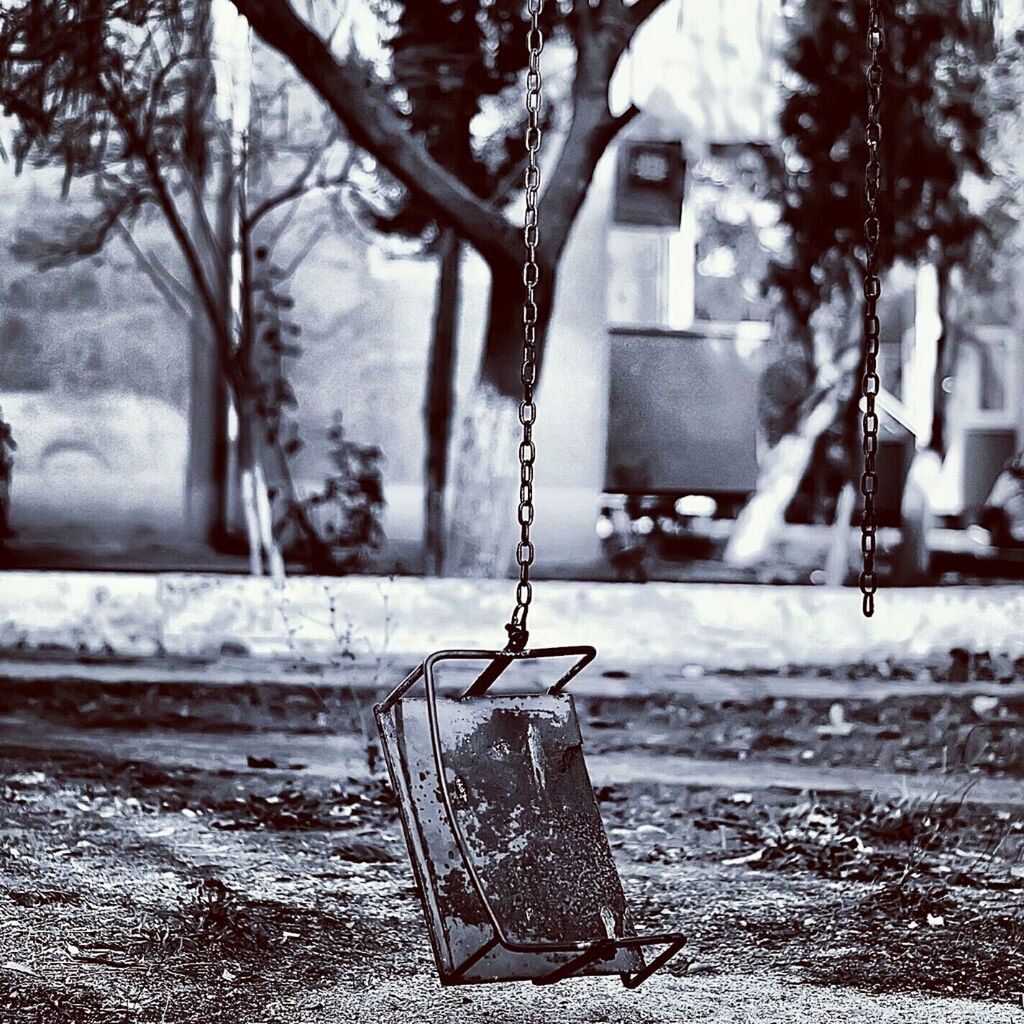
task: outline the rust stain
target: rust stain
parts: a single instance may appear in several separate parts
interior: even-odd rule
[[[571,697],[546,695],[486,696],[463,701],[439,700],[438,705],[449,787],[453,803],[487,896],[510,938],[516,942],[586,942],[635,934],[586,768],[579,725]],[[488,936],[487,916],[463,863],[445,816],[431,749],[425,701],[405,698],[385,739],[390,762],[401,764],[400,779],[416,781],[398,790],[408,839],[442,977],[482,945]],[[463,981],[535,977],[566,961],[569,954],[513,954],[499,947],[468,971]],[[588,973],[613,973],[635,970],[643,963],[637,951],[619,950],[613,960],[593,964]]]

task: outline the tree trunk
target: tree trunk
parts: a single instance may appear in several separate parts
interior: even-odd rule
[[[944,387],[945,379],[953,373],[956,361],[954,291],[951,280],[950,267],[941,261],[937,267],[938,299],[938,310],[941,326],[936,348],[936,361],[933,388],[932,423],[928,448],[938,454],[941,460],[945,458],[947,448],[946,427],[950,395]]]
[[[221,374],[218,325],[211,323],[209,313],[198,301],[190,321],[189,429],[185,495],[185,532],[190,539],[217,547],[221,545],[225,527],[225,482],[228,460],[227,437],[227,393]],[[206,237],[200,226],[210,217],[206,207],[209,197],[207,189],[211,168],[209,123],[214,99],[214,76],[211,58],[212,25],[210,12],[203,4],[196,9],[192,28],[196,58],[189,64],[185,102],[185,141],[184,164],[192,180],[194,238],[202,240]],[[216,280],[218,255],[200,242],[197,247],[209,280]]]
[[[447,544],[446,574],[458,576],[497,577],[507,575],[511,564],[516,535],[517,465],[518,399],[502,393],[490,383],[478,382],[468,399],[460,427],[453,507]]]
[[[508,575],[517,537],[519,419],[523,334],[523,288],[521,267],[509,265],[493,270],[487,329],[479,380],[468,400],[460,428],[453,509],[448,537],[446,571],[449,575],[495,577]],[[545,332],[553,302],[555,283],[554,270],[545,266],[536,294],[538,309],[538,378]]]
[[[900,542],[895,558],[895,581],[902,586],[922,585],[929,581],[931,556],[928,540],[935,520],[931,505],[932,496],[938,484],[942,466],[940,455],[928,447],[915,452],[904,486],[900,512],[901,527]]]
[[[250,576],[263,576],[263,560],[260,539],[260,526],[256,502],[256,484],[253,469],[252,456],[253,446],[250,438],[252,431],[241,415],[237,450],[239,455],[237,465],[240,508],[246,535]]]
[[[739,568],[751,568],[768,559],[772,543],[784,524],[786,511],[792,501],[807,470],[818,440],[836,421],[841,406],[838,381],[814,395],[806,404],[798,426],[793,432],[782,438],[770,452],[761,471],[755,492],[739,514],[723,555],[725,563]]]
[[[849,573],[851,562],[851,521],[857,500],[857,491],[852,481],[847,481],[843,486],[837,499],[824,568],[824,583],[829,586],[843,586]]]
[[[248,407],[252,403],[246,403],[239,414],[239,487],[249,552],[250,573],[255,576],[270,575],[277,587],[283,586],[285,574],[284,562],[274,534],[274,519],[264,466],[266,447],[262,439],[263,425],[259,416]]]
[[[895,577],[901,585],[922,585],[928,583],[931,578],[929,536],[936,520],[932,507],[933,496],[938,485],[947,448],[946,428],[950,395],[944,390],[944,381],[954,371],[956,354],[954,295],[949,266],[940,261],[936,268],[938,289],[938,312],[941,326],[936,345],[934,378],[932,384],[931,426],[927,445],[916,451],[908,471],[900,512],[900,541],[895,560]]]
[[[449,452],[454,404],[454,386],[457,324],[460,305],[460,266],[461,246],[453,231],[444,228],[439,243],[439,267],[424,413],[426,444],[425,469],[425,522],[424,543],[426,572],[433,575],[442,573],[445,566],[446,537],[445,532],[445,490],[448,476]]]
[[[188,458],[186,471],[185,510],[186,535],[191,539],[217,548],[223,546],[226,531],[225,484],[228,463],[227,426],[227,397],[220,371],[220,358],[208,319],[203,311],[197,309],[192,317],[189,332],[190,357]]]

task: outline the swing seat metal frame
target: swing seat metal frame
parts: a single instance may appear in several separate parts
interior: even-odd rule
[[[626,988],[636,988],[677,955],[687,941],[682,933],[636,934],[585,764],[575,704],[564,688],[597,656],[593,646],[572,646],[521,650],[444,650],[429,655],[374,710],[442,986],[528,979],[541,986],[579,975],[618,974]],[[491,694],[489,689],[512,664],[572,658],[571,666],[544,692]],[[484,669],[460,696],[438,696],[438,666],[445,662],[482,662]],[[648,961],[643,952],[651,946],[664,947]],[[424,697],[407,695],[422,680]]]

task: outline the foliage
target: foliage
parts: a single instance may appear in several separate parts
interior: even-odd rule
[[[696,212],[697,226],[695,294],[695,316],[696,320],[763,321],[770,319],[770,307],[761,285],[767,276],[769,258],[778,247],[775,205],[770,201],[769,184],[758,146],[718,146],[690,167],[688,201]]]
[[[282,269],[271,261],[267,246],[258,246],[253,253],[252,283],[252,329],[255,334],[255,343],[251,348],[249,373],[253,381],[253,399],[268,445],[281,445],[288,456],[296,455],[303,445],[294,425],[287,417],[287,411],[297,409],[297,399],[289,380],[287,361],[301,357],[302,349],[297,340],[301,334],[301,327],[290,318],[295,302],[287,292]]]
[[[194,171],[204,171],[209,158],[207,138],[198,115],[210,75],[199,60],[191,6],[184,0],[113,0],[104,4],[86,0],[32,0],[0,11],[0,106],[14,121],[13,155],[19,169],[26,163],[62,167],[65,195],[75,177],[90,176],[101,210],[95,218],[73,225],[80,246],[96,252],[119,220],[132,220],[147,204],[162,201],[161,188],[176,191],[189,185]]]
[[[976,101],[993,40],[969,3],[944,0],[883,0],[882,13],[886,36],[883,52],[881,255],[883,268],[901,257],[913,261],[929,252],[950,267],[965,259],[982,223],[969,207],[960,184],[970,175],[985,177],[989,171],[981,148],[985,118]],[[774,266],[772,278],[797,321],[805,325],[837,281],[845,284],[861,253],[864,220],[863,185],[867,152],[864,138],[867,95],[864,75],[868,4],[851,0],[807,0],[792,16],[793,41],[786,55],[790,91],[781,113],[782,148],[771,166],[782,205],[782,220],[791,232],[790,254]]]
[[[502,0],[419,0],[407,3],[379,0],[374,7],[384,27],[390,56],[389,94],[395,110],[424,145],[429,154],[481,198],[504,197],[519,181],[525,152],[522,140],[525,122],[519,78],[526,66],[525,26],[517,4]],[[436,225],[432,210],[395,182],[395,200],[388,211],[372,216],[375,228],[411,237],[435,235]],[[486,132],[474,131],[474,121],[481,117],[492,129]],[[545,18],[547,30],[552,30],[551,5]]]
[[[383,455],[378,447],[349,440],[344,429],[340,413],[336,412],[333,424],[328,431],[334,472],[328,475],[323,489],[307,496],[302,506],[318,525],[318,532],[330,550],[334,569],[350,570],[361,566],[370,554],[381,546],[384,537],[382,525],[384,506],[382,467]]]
[[[3,420],[2,410],[0,410],[0,482],[8,483],[10,479],[10,471],[13,464],[13,452],[17,450],[17,444],[14,440],[10,424]]]
[[[253,294],[252,329],[255,335],[248,374],[253,382],[253,401],[266,445],[278,453],[278,474],[285,486],[271,488],[270,497],[275,505],[275,535],[306,563],[321,571],[353,570],[363,565],[367,556],[379,548],[383,540],[382,518],[384,506],[381,449],[347,440],[339,412],[328,432],[334,471],[327,475],[323,489],[301,499],[292,478],[291,462],[305,446],[293,415],[298,403],[289,379],[289,363],[301,356],[300,328],[291,315],[294,303],[286,288],[286,273],[272,261],[267,247],[258,245],[253,254]],[[298,526],[298,537],[291,541],[289,529]]]
[[[1024,120],[1020,100],[1024,92],[1024,31],[1022,27],[1002,45],[988,68],[979,101],[985,111],[986,129],[982,151],[993,175],[976,204],[986,227],[986,232],[975,239],[970,259],[965,266],[965,284],[977,295],[980,317],[986,323],[1011,323],[1024,309],[1016,282],[1020,262],[1024,257],[1024,233],[1020,230],[1024,215]]]
[[[0,543],[13,534],[9,526],[10,492],[14,462],[13,453],[18,448],[10,425],[3,418],[2,410],[0,410]]]

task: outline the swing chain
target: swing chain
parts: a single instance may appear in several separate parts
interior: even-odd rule
[[[861,386],[865,405],[862,419],[863,437],[863,470],[860,483],[864,504],[861,520],[861,543],[863,566],[859,579],[864,617],[874,615],[874,596],[877,590],[874,570],[877,533],[875,508],[878,480],[876,469],[879,419],[876,410],[876,399],[880,386],[877,364],[880,342],[880,322],[876,307],[881,293],[879,261],[880,219],[878,213],[878,195],[881,185],[881,165],[879,157],[881,134],[880,116],[882,73],[880,58],[884,38],[878,0],[869,0],[867,43],[870,55],[870,64],[867,71],[868,101],[865,135],[868,153],[865,175],[865,196],[867,208],[864,231],[866,253],[864,287],[864,359]]]
[[[540,277],[537,249],[539,240],[538,203],[540,182],[539,153],[542,133],[540,123],[542,81],[540,63],[544,42],[540,21],[544,0],[528,0],[530,24],[527,36],[528,59],[525,100],[527,123],[524,139],[528,159],[524,177],[525,195],[524,235],[525,257],[523,272],[525,295],[523,310],[524,332],[523,359],[521,372],[522,398],[519,407],[519,421],[523,429],[518,451],[520,471],[520,486],[517,518],[520,529],[520,539],[515,552],[519,573],[519,581],[516,588],[516,607],[506,629],[508,638],[507,650],[522,651],[528,641],[527,617],[532,598],[530,570],[535,554],[531,536],[531,527],[534,519],[533,482],[536,451],[533,439],[533,427],[536,417],[534,390],[536,375],[536,338],[538,311],[535,293]]]

